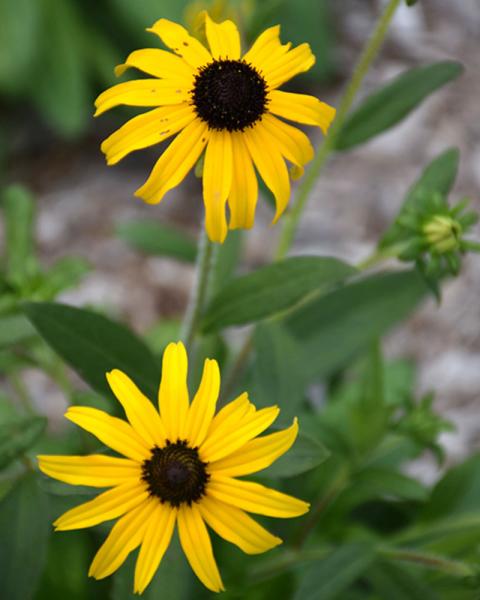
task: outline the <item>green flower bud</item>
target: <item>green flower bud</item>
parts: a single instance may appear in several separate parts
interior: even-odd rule
[[[418,190],[415,196],[405,203],[391,227],[379,244],[380,250],[390,256],[394,256],[405,262],[415,262],[418,268],[423,272],[436,295],[439,295],[438,281],[445,275],[457,275],[461,266],[461,257],[468,251],[480,251],[480,245],[473,241],[465,238],[473,224],[477,222],[479,216],[474,212],[466,210],[469,200],[464,199],[454,206],[450,206],[446,197],[439,193]]]
[[[460,249],[460,241],[462,233],[462,228],[459,222],[447,215],[435,215],[423,225],[422,229],[430,249],[439,254],[444,254],[448,252]]]

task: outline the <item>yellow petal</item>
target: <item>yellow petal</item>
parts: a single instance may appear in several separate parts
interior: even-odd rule
[[[40,455],[38,458],[40,470],[49,476],[72,485],[84,485],[94,487],[109,487],[118,485],[131,480],[138,481],[141,477],[141,467],[139,463],[131,460],[103,455],[78,456]]]
[[[234,477],[251,474],[264,469],[271,465],[275,460],[288,451],[293,444],[298,434],[298,423],[296,418],[292,425],[287,429],[265,436],[253,439],[248,442],[238,450],[222,459],[209,465],[209,471],[216,474]]]
[[[265,552],[282,543],[281,539],[271,534],[243,511],[225,503],[206,497],[204,497],[199,504],[200,511],[207,524],[220,536],[224,539],[236,545],[247,554],[257,554]]]
[[[168,105],[174,105],[189,100],[189,89],[180,78],[174,79],[148,79],[134,80],[118,84],[108,89],[98,96],[95,103],[97,109],[94,116],[98,116],[114,107],[121,105],[145,107],[150,107]]]
[[[163,355],[162,370],[162,376],[159,391],[159,405],[161,417],[165,427],[167,438],[172,442],[185,438],[186,422],[189,406],[189,397],[187,385],[188,361],[187,354],[184,345],[180,342],[176,343],[170,343],[165,350]]]
[[[148,446],[151,448],[156,445],[161,446],[165,445],[166,437],[165,428],[157,411],[151,401],[143,394],[129,377],[118,369],[114,369],[106,375],[110,388],[123,407],[130,423],[139,436],[143,438]]]
[[[204,368],[201,381],[197,392],[193,399],[189,409],[187,421],[186,436],[189,441],[191,446],[195,447],[199,446],[204,440],[213,418],[220,389],[220,373],[218,364],[215,360],[207,359],[204,364]]]
[[[148,523],[155,508],[158,503],[156,499],[149,498],[140,505],[125,515],[115,524],[104,542],[97,552],[91,564],[88,575],[97,579],[103,579],[118,569],[124,562],[130,553],[138,547],[142,541]]]
[[[131,53],[123,64],[119,65],[115,68],[115,74],[118,76],[122,75],[128,68],[135,68],[155,77],[162,78],[183,78],[187,87],[193,85],[194,75],[194,69],[181,58],[170,52],[164,50],[152,48],[137,50]]]
[[[210,47],[211,53],[214,59],[224,59],[239,60],[241,52],[240,36],[236,26],[231,20],[226,20],[221,23],[217,23],[212,20],[206,12],[205,13],[206,36]]]
[[[269,111],[286,119],[309,125],[316,125],[326,134],[336,112],[334,108],[312,96],[302,94],[292,93],[275,90],[270,93],[270,101],[268,107]]]
[[[155,573],[170,543],[176,519],[177,510],[171,507],[168,503],[162,504],[157,502],[155,509],[149,519],[136,564],[134,580],[134,593],[141,594],[149,584]]]
[[[101,149],[106,156],[108,166],[114,164],[133,151],[145,148],[159,143],[173,135],[185,127],[194,120],[196,116],[191,106],[186,103],[177,105],[161,107],[137,116],[129,120],[102,143]]]
[[[274,195],[276,203],[276,213],[273,222],[275,223],[284,211],[288,203],[290,195],[290,182],[287,167],[273,137],[269,135],[262,122],[259,122],[256,126],[244,132],[244,138],[255,165],[265,183]]]
[[[182,182],[185,177],[195,164],[206,145],[209,134],[207,124],[199,119],[195,119],[178,135],[160,157],[154,167],[150,176],[143,186],[136,191],[135,195],[141,198],[148,203],[155,204],[161,201],[165,193]]]
[[[109,520],[119,517],[143,503],[148,498],[149,494],[146,488],[138,481],[122,484],[99,495],[92,500],[71,509],[59,517],[54,523],[57,530],[69,530],[90,527]]]
[[[202,583],[210,590],[216,592],[224,590],[223,584],[214,557],[210,537],[199,510],[196,504],[192,504],[190,507],[185,505],[180,506],[178,513],[178,528],[181,545],[190,564],[193,570]]]
[[[210,463],[230,454],[242,446],[269,427],[277,417],[279,413],[279,408],[274,406],[256,411],[249,412],[234,426],[228,426],[220,428],[213,434],[209,436],[200,448],[200,452],[203,459]]]
[[[76,424],[97,437],[100,441],[114,450],[133,460],[141,462],[150,456],[150,449],[148,445],[134,430],[129,424],[119,418],[113,417],[102,411],[94,408],[88,407],[73,406],[67,410],[65,417]]]
[[[196,69],[212,61],[212,57],[206,48],[195,38],[189,35],[186,29],[178,24],[162,18],[155,23],[152,28],[146,30],[159,36],[164,44],[185,60],[190,66]]]
[[[287,124],[270,114],[266,114],[263,118],[262,123],[268,133],[275,142],[283,156],[292,163],[298,167],[302,167],[312,159],[314,155],[314,149],[308,138],[302,131],[297,128]]]
[[[249,401],[247,393],[242,393],[239,397],[222,408],[215,416],[212,421],[207,433],[207,438],[218,435],[218,430],[227,430],[230,428],[235,427],[246,414],[253,409],[255,410],[253,406]]]
[[[282,45],[279,38],[280,30],[280,26],[276,25],[267,29],[259,35],[248,52],[244,55],[243,60],[255,67],[265,76],[265,72],[264,68],[267,63],[273,59],[281,59],[287,52],[291,45],[290,43]]]
[[[230,212],[230,219],[229,226],[231,229],[252,227],[254,222],[255,210],[258,197],[258,184],[251,157],[245,144],[242,133],[231,133],[233,164],[233,170],[232,183],[228,201]]]
[[[273,57],[269,60],[265,62],[264,71],[264,75],[270,88],[276,88],[300,73],[307,71],[315,64],[315,58],[308,44],[304,43],[290,50],[285,54],[279,57]]]
[[[287,518],[299,516],[305,513],[309,510],[309,504],[286,494],[277,491],[266,487],[260,484],[212,474],[211,479],[208,484],[208,493],[211,497],[249,512],[269,516],[283,518]]]
[[[227,233],[227,226],[225,210],[227,198],[231,188],[233,166],[232,159],[231,134],[227,131],[211,131],[205,155],[203,174],[203,195],[206,213],[206,229],[211,241],[223,243]]]

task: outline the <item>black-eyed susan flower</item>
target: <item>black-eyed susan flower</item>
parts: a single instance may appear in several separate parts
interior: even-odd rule
[[[277,88],[294,76],[311,68],[316,60],[307,43],[291,48],[291,43],[283,44],[279,40],[280,26],[272,27],[263,32],[242,57],[239,31],[231,20],[216,24],[205,14],[205,31],[209,49],[179,25],[162,18],[147,30],[157,35],[171,52],[153,48],[138,50],[130,54],[125,63],[115,68],[118,76],[131,66],[153,77],[120,83],[102,93],[96,100],[96,116],[118,105],[156,107],[150,111],[133,118],[103,142],[102,147],[109,165],[113,165],[132,151],[151,146],[178,134],[158,160],[145,184],[135,194],[148,203],[159,203],[166,193],[181,182],[203,154],[203,195],[206,213],[206,228],[211,241],[224,242],[228,228],[250,228],[253,224],[258,192],[256,170],[275,197],[276,207],[275,222],[285,210],[290,196],[290,177],[285,160],[292,164],[291,176],[300,176],[306,163],[313,158],[313,148],[306,134],[281,119],[320,127],[325,134],[334,116],[336,110],[312,96],[281,91]],[[229,223],[227,228],[226,211],[227,202],[229,210]]]
[[[90,527],[112,519],[119,518],[93,560],[88,574],[98,579],[108,576],[120,567],[130,553],[140,546],[134,576],[134,590],[140,594],[149,584],[169,544],[176,524],[182,548],[193,570],[206,587],[216,592],[224,589],[214,557],[207,525],[223,538],[250,554],[262,553],[280,544],[282,540],[270,533],[249,516],[247,512],[282,518],[300,516],[309,509],[307,503],[259,484],[236,478],[264,469],[290,448],[296,438],[298,427],[296,420],[288,429],[256,438],[272,424],[280,410],[275,406],[257,410],[244,393],[215,414],[220,385],[220,372],[215,360],[206,360],[200,385],[190,404],[187,386],[187,355],[183,344],[171,343],[164,352],[162,376],[159,391],[159,412],[123,372],[114,370],[107,374],[109,385],[125,410],[128,422],[91,407],[70,407],[65,416],[123,457],[98,454],[87,456],[39,456],[39,466],[44,473],[69,484],[111,488],[89,501],[68,511],[53,523],[58,531]]]

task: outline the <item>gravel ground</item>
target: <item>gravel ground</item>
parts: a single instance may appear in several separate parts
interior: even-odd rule
[[[421,0],[415,9],[400,8],[393,23],[391,34],[380,59],[373,66],[361,91],[364,95],[404,69],[419,64],[448,58],[462,61],[466,68],[465,75],[430,98],[402,124],[364,146],[332,159],[317,186],[302,222],[293,252],[332,254],[356,262],[368,256],[379,236],[397,212],[406,189],[424,167],[437,153],[453,145],[461,149],[460,173],[452,198],[472,196],[475,209],[480,210],[480,125],[478,105],[480,94],[480,2],[471,0],[453,3],[448,0]],[[98,149],[100,140],[113,128],[107,117],[92,126],[92,137],[79,146],[69,148],[51,143],[15,161],[14,175],[32,186],[38,195],[39,207],[38,233],[39,251],[47,263],[64,254],[87,257],[94,268],[77,289],[63,295],[62,300],[78,305],[89,303],[104,305],[139,331],[145,331],[157,318],[175,316],[184,309],[193,277],[192,267],[165,259],[146,257],[134,252],[114,236],[115,225],[137,216],[174,224],[194,233],[202,212],[198,182],[193,177],[171,193],[161,206],[150,208],[131,196],[153,163],[158,150],[125,159],[118,167],[107,168]],[[461,276],[446,285],[441,307],[429,300],[403,327],[389,336],[385,344],[389,356],[413,358],[418,364],[418,393],[435,388],[440,410],[457,424],[457,433],[443,436],[452,462],[480,448],[480,421],[477,417],[480,385],[480,258],[473,256],[466,258]],[[382,3],[364,0],[342,0],[336,3],[338,36],[342,42],[339,63],[340,75],[347,75]],[[269,229],[270,210],[260,202],[256,225],[248,237],[245,265],[250,267],[267,261],[279,229]],[[60,396],[39,383],[38,375],[32,375],[42,407],[49,396],[48,413]],[[335,105],[343,83],[341,76],[338,83],[317,93]],[[427,459],[414,468],[424,479],[433,478],[435,471]]]

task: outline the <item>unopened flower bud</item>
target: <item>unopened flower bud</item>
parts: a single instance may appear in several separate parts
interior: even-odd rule
[[[459,247],[459,242],[461,238],[462,231],[462,227],[456,220],[449,216],[445,215],[435,215],[423,225],[423,232],[431,250],[439,254],[457,250]]]

